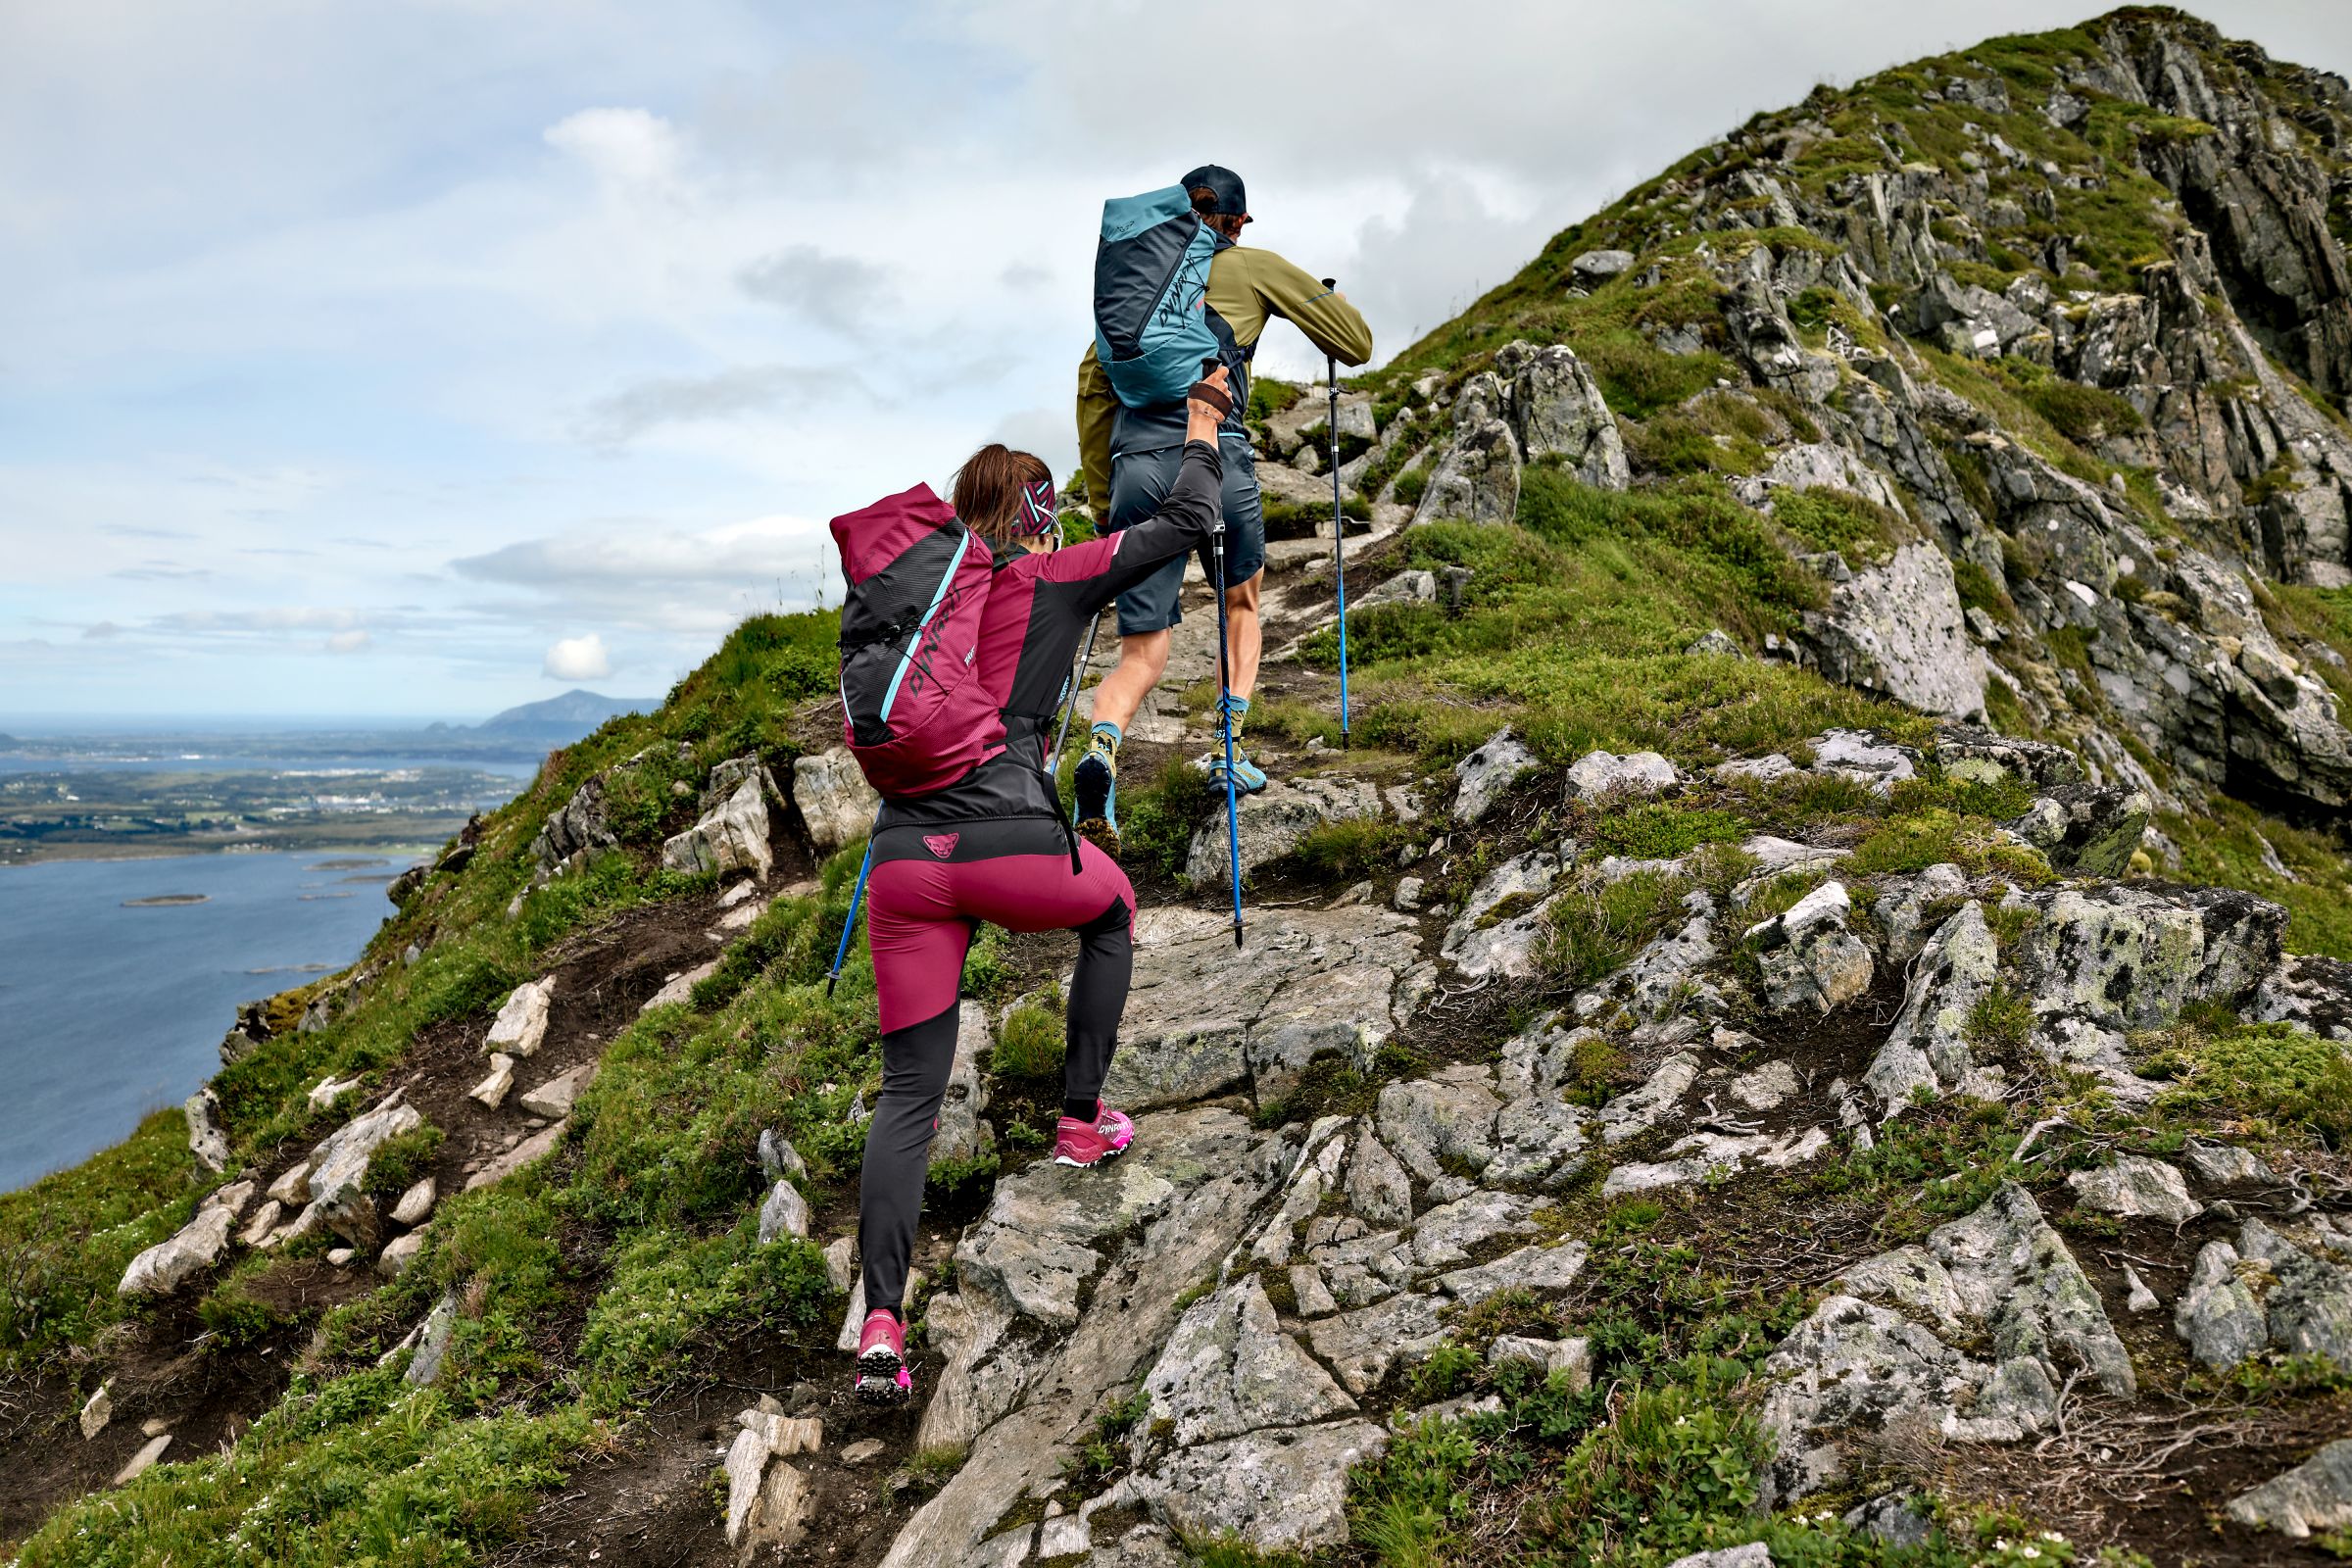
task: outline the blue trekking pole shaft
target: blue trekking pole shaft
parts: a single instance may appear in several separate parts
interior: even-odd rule
[[[1241,870],[1239,863],[1237,788],[1235,779],[1230,680],[1228,658],[1228,628],[1222,546],[1224,526],[1221,514],[1211,537],[1212,586],[1218,615],[1218,652],[1220,694],[1218,711],[1224,760],[1224,776],[1227,810],[1234,939],[1237,951],[1244,946]]]
[[[1338,433],[1338,392],[1335,356],[1327,352],[1328,413],[1327,421],[1331,455],[1334,515],[1336,603],[1338,611],[1339,632],[1341,720],[1344,748],[1349,744],[1349,713],[1348,637],[1344,555],[1344,514],[1342,508]],[[1336,288],[1336,279],[1323,279],[1326,288]]]
[[[871,827],[845,925],[827,980],[827,998],[832,996],[858,922],[863,892],[870,870],[873,848]]]

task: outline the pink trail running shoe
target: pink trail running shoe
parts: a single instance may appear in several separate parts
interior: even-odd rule
[[[1065,1116],[1058,1119],[1054,1162],[1083,1169],[1122,1153],[1134,1139],[1134,1127],[1130,1118],[1098,1101],[1095,1120],[1091,1122]]]
[[[897,1402],[909,1397],[912,1379],[904,1354],[904,1328],[897,1316],[887,1308],[877,1308],[867,1313],[861,1330],[855,1392],[858,1397],[869,1402]]]

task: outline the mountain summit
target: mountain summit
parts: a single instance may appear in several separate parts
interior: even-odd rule
[[[117,1149],[0,1200],[0,1532],[26,1568],[108,1563],[1011,1564],[1893,1568],[2314,1564],[2352,1552],[2352,92],[2170,9],[2135,9],[1895,69],[1746,124],[1560,236],[1516,278],[1329,404],[1261,378],[1251,404],[1269,524],[1266,664],[1249,733],[1274,783],[1227,824],[1200,765],[1214,732],[1215,615],[1198,599],[1121,753],[1121,858],[1140,895],[1133,990],[1103,1096],[1137,1114],[1135,1143],[1110,1171],[1054,1164],[1068,941],[981,929],[964,967],[908,1306],[911,1407],[852,1398],[858,1168],[883,1063],[852,893],[875,801],[840,743],[834,615],[750,618],[654,712],[613,718],[389,892],[396,909],[354,968],[240,1009],[210,1087]],[[1330,463],[1346,509],[1353,724],[1339,727]],[[1250,942],[1235,952],[1224,879],[1239,854]]]

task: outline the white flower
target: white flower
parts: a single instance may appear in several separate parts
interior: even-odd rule
[[[2038,1559],[2043,1555],[2038,1547],[2029,1544],[2020,1548],[2020,1555],[2025,1559],[2030,1561]]]

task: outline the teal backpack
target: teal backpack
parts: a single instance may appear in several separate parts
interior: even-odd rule
[[[1179,185],[1104,203],[1095,272],[1096,354],[1122,405],[1138,409],[1181,403],[1205,362],[1222,356],[1204,301],[1210,264],[1219,236],[1193,212],[1187,191]]]

